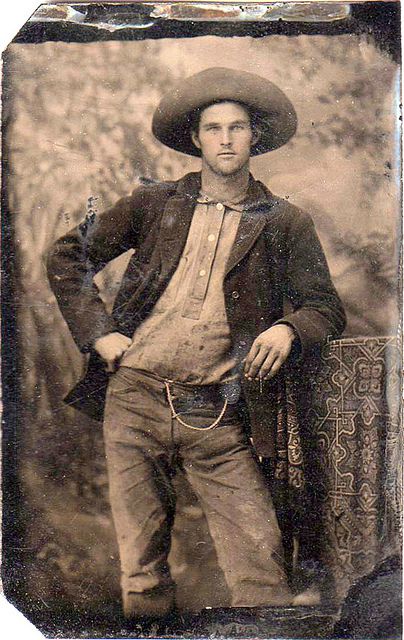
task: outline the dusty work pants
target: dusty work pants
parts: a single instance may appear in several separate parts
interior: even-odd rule
[[[284,572],[281,537],[270,495],[255,461],[237,409],[230,405],[219,424],[211,430],[204,428],[197,430],[182,425],[172,415],[164,382],[148,374],[122,367],[111,378],[107,393],[104,428],[111,505],[120,554],[124,611],[127,616],[164,615],[173,606],[174,590],[167,559],[170,547],[171,533],[175,510],[175,498],[171,481],[174,465],[180,465],[201,503],[216,550],[218,560],[229,588],[232,606],[245,607],[290,604],[291,597]],[[204,427],[215,421],[224,403],[212,395],[212,401],[206,388],[199,387],[203,392],[203,403],[192,401],[190,409],[181,411],[180,415],[189,425]],[[170,384],[172,402],[183,399],[187,392],[184,385]]]

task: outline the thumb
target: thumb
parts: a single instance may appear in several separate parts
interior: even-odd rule
[[[116,360],[109,360],[106,362],[106,366],[105,369],[107,373],[114,373],[116,369]]]

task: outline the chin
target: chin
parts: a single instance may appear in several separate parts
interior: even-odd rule
[[[233,165],[224,166],[222,165],[216,168],[217,173],[221,175],[226,176],[235,175],[239,173],[242,168],[238,164],[237,166]]]

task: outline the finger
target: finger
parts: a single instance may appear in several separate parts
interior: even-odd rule
[[[110,351],[108,355],[104,358],[106,362],[106,368],[107,372],[114,372],[116,369],[118,364],[127,350],[126,346],[123,348],[122,346]]]
[[[106,349],[101,352],[101,356],[105,362],[110,363],[108,362],[113,362],[121,357],[124,352],[124,350],[120,347],[115,345],[114,348],[112,348]]]
[[[119,339],[119,342],[122,348],[125,349],[126,349],[131,345],[132,341],[129,337],[121,335]]]
[[[129,343],[126,343],[122,346],[121,351],[122,351],[121,355],[123,355],[130,347],[132,343],[131,344],[131,340]]]
[[[106,372],[111,373],[112,373],[115,371],[116,367],[116,361],[114,360],[108,360],[106,363],[106,369],[105,367]]]
[[[257,373],[256,378],[260,378],[265,379],[265,378],[270,372],[274,364],[277,360],[277,356],[278,357],[276,353],[272,353],[270,352],[262,363]]]
[[[126,347],[122,347],[116,350],[114,354],[114,360],[117,362],[119,362],[125,354],[128,349],[127,345]]]
[[[257,378],[259,372],[262,365],[268,356],[268,352],[265,348],[261,348],[259,352],[251,364],[249,370],[248,374],[248,378],[252,379]]]
[[[246,375],[248,375],[249,369],[254,359],[257,355],[259,352],[260,347],[259,346],[255,341],[252,345],[250,350],[246,358],[244,367],[244,371]]]
[[[269,380],[273,378],[279,371],[283,363],[283,361],[281,358],[277,358],[274,362],[268,373],[266,374],[264,378],[265,380]]]

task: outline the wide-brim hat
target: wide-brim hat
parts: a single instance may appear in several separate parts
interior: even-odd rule
[[[187,78],[179,83],[162,98],[155,111],[152,122],[152,131],[156,138],[168,147],[189,155],[200,156],[200,151],[192,142],[190,131],[193,113],[201,108],[224,101],[233,101],[244,105],[258,122],[261,133],[260,140],[251,148],[251,155],[259,155],[283,146],[295,134],[297,126],[297,117],[293,105],[284,93],[274,84],[268,80],[252,73],[215,66]]]

